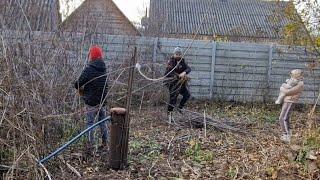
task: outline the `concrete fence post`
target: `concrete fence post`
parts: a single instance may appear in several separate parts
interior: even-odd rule
[[[211,57],[212,55],[211,70],[210,85],[210,97],[211,101],[213,99],[213,95],[214,81],[215,70],[216,58],[216,54],[217,44],[218,43],[214,42],[212,44],[212,52]]]
[[[155,38],[153,42],[153,60],[152,58],[153,63],[156,63],[157,59],[157,49],[159,38]]]
[[[264,97],[272,99],[270,97],[271,81],[270,83],[271,79],[272,64],[273,54],[273,45],[270,45],[269,48],[268,64],[267,77],[267,96]],[[268,100],[269,99],[264,99],[264,101]]]

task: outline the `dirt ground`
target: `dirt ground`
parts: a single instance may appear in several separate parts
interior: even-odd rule
[[[230,124],[240,132],[221,131],[208,125],[207,130],[187,127],[181,127],[177,125],[168,125],[164,106],[135,108],[132,113],[129,148],[129,166],[126,170],[117,172],[109,169],[107,154],[97,153],[92,157],[84,157],[81,144],[62,154],[60,159],[56,159],[49,163],[49,167],[59,163],[59,168],[49,168],[54,172],[54,177],[58,179],[77,179],[79,174],[86,179],[320,179],[320,128],[315,127],[310,130],[307,125],[307,120],[308,107],[297,107],[292,114],[293,137],[291,143],[287,144],[280,141],[280,130],[277,120],[280,106],[270,105],[251,105],[228,103],[216,103],[194,102],[188,105],[187,109],[203,114],[204,110],[216,120]],[[189,115],[186,111],[183,115],[175,114],[176,118],[188,119]],[[62,158],[68,163],[61,163]]]

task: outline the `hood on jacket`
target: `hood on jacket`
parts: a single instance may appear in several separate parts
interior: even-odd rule
[[[92,67],[98,71],[101,72],[105,72],[106,70],[106,66],[103,60],[102,59],[91,61],[87,64]]]

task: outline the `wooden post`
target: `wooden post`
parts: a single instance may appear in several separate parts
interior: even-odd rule
[[[127,160],[128,148],[129,136],[130,114],[130,110],[132,94],[132,90],[134,71],[136,61],[136,57],[137,49],[135,46],[134,50],[134,54],[131,60],[129,65],[130,69],[128,81],[128,86],[126,102],[126,109],[121,108],[117,108],[111,109],[112,118],[111,133],[110,157],[110,166],[112,169],[119,170],[123,170],[128,165]]]
[[[123,164],[127,164],[127,156],[122,157],[122,152],[124,148],[124,144],[122,142],[122,137],[126,130],[125,126],[125,122],[126,114],[127,114],[126,109],[122,108],[113,108],[109,111],[111,112],[111,117],[112,119],[110,129],[110,151],[109,164],[110,168],[114,169],[115,170],[120,170],[124,168]]]

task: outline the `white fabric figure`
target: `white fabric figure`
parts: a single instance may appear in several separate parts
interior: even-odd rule
[[[286,80],[286,83],[283,83],[281,87],[288,89],[290,89],[297,85],[298,85],[299,82],[300,81],[292,77],[291,78]],[[285,93],[280,91],[279,95],[276,101],[275,100],[275,104],[279,104],[283,103],[283,100],[286,95],[285,94]]]

